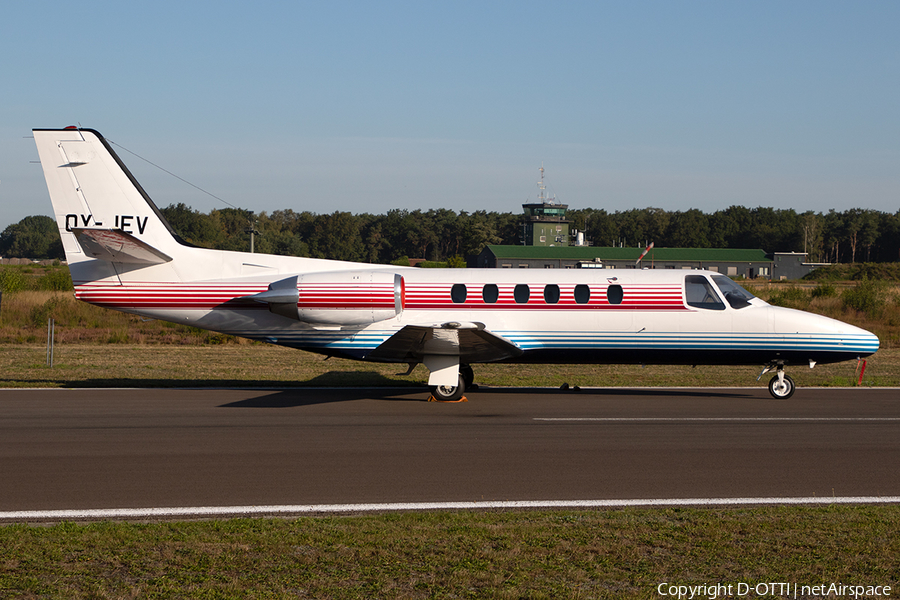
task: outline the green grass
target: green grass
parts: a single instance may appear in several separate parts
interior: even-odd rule
[[[406,365],[367,363],[334,358],[326,360],[320,355],[263,344],[182,345],[57,344],[54,350],[54,367],[47,367],[46,345],[0,344],[0,387],[196,387],[251,386],[255,387],[312,386],[426,386],[428,375],[424,366],[418,366],[409,377],[397,375],[406,370]],[[623,387],[668,386],[694,387],[757,386],[763,389],[772,375],[768,374],[757,382],[761,367],[628,365],[546,365],[474,364],[476,384],[490,386],[558,387],[565,383],[582,387]],[[812,369],[802,365],[787,368],[788,372],[799,387],[857,385],[860,366],[854,361],[830,365],[819,365]],[[900,386],[900,350],[881,350],[868,359],[862,386]]]
[[[193,345],[244,342],[236,338],[175,323],[145,318],[95,306],[76,300],[72,292],[28,290],[4,293],[0,307],[0,343],[33,343],[46,341],[48,319],[53,318],[56,323],[56,341],[63,343],[99,343],[164,344]]]
[[[19,525],[0,527],[0,597],[33,598],[124,598],[128,597],[265,598],[656,598],[659,583],[684,584],[787,582],[810,585],[834,582],[869,585],[897,585],[900,580],[900,506],[783,507],[630,509],[567,512],[480,512],[391,514],[338,517],[309,517],[291,520],[257,519],[142,524],[122,523],[61,524],[49,527]]]

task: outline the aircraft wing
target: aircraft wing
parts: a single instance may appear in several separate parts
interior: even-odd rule
[[[146,265],[169,262],[173,259],[162,252],[120,229],[72,228],[71,230],[86,255],[102,260],[119,263],[145,264]]]
[[[511,341],[487,330],[482,323],[466,323],[450,322],[438,326],[407,325],[376,348],[366,358],[370,360],[378,360],[396,362],[422,362],[426,355],[458,356],[461,363],[493,362],[522,355],[523,351]]]

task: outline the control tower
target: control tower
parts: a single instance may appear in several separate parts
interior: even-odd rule
[[[540,191],[537,202],[523,204],[525,221],[521,224],[523,231],[523,244],[530,246],[569,246],[569,229],[570,221],[566,220],[566,213],[568,205],[558,203],[554,197],[548,198],[545,194],[546,187],[544,183],[544,169],[543,164],[540,169],[541,177],[538,186]]]

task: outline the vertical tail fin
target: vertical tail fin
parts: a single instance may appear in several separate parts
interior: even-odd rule
[[[69,128],[60,130],[34,129],[34,136],[66,256],[75,285],[145,285],[252,278],[268,282],[283,278],[282,274],[316,270],[334,270],[339,263],[324,260],[256,254],[194,247],[179,238],[158,209],[113,150],[109,142],[94,130]]]
[[[160,212],[102,136],[94,130],[69,128],[61,130],[34,129],[34,136],[67,259],[71,265],[97,258],[108,261],[126,263],[145,263],[164,262],[178,255],[184,248]]]

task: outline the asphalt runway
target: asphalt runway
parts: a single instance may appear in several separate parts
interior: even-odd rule
[[[900,391],[893,389],[799,389],[791,400],[773,400],[762,386],[757,389],[615,389],[568,391],[545,389],[485,389],[469,392],[467,403],[441,404],[424,402],[427,392],[415,389],[184,390],[180,389],[0,390],[0,511],[207,506],[229,506],[464,501],[873,496],[900,496]]]

